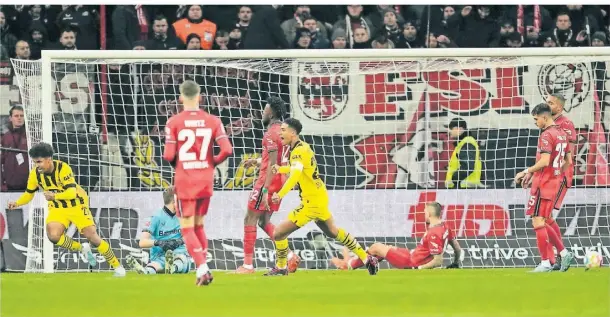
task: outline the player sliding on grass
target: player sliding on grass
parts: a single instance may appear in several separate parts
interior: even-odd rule
[[[147,222],[140,238],[139,245],[142,248],[151,248],[150,262],[144,268],[133,256],[128,255],[126,259],[127,264],[138,273],[143,274],[154,274],[162,272],[167,274],[184,273],[188,273],[190,268],[190,260],[180,230],[180,224],[175,212],[174,190],[170,187],[163,193],[164,207],[154,213],[150,221]]]
[[[255,272],[253,264],[253,256],[257,233],[256,224],[272,238],[275,227],[270,221],[272,214],[278,211],[281,201],[276,203],[271,201],[271,196],[280,190],[286,179],[285,175],[272,173],[272,166],[288,163],[289,145],[283,145],[280,136],[281,121],[285,113],[284,101],[278,97],[270,97],[263,111],[262,122],[267,128],[262,141],[262,160],[251,159],[245,162],[246,168],[256,164],[260,165],[259,175],[248,201],[247,213],[244,222],[244,263],[235,272],[239,274],[250,274]],[[298,267],[300,259],[295,253],[289,260],[289,270],[292,274]]]
[[[566,157],[568,161],[569,140],[566,132],[554,123],[551,108],[545,103],[540,103],[532,111],[536,126],[542,130],[538,143],[538,148],[536,156],[536,164],[515,175],[515,183],[520,184],[524,178],[527,185],[527,177],[533,177],[532,185],[526,214],[532,216],[532,224],[536,234],[537,244],[541,258],[541,263],[532,272],[548,272],[554,270],[548,257],[552,256],[552,249],[549,242],[559,251],[562,257],[560,271],[568,271],[574,256],[566,250],[561,239],[553,228],[547,226],[547,221],[551,218],[556,198],[560,192],[564,179],[563,173]],[[533,173],[533,176],[527,175]]]
[[[289,219],[276,226],[274,234],[277,260],[276,266],[264,275],[270,276],[275,275],[287,275],[288,235],[314,220],[318,227],[328,236],[333,238],[354,252],[367,267],[370,274],[375,275],[378,270],[378,260],[367,254],[354,237],[342,229],[335,226],[334,221],[328,207],[329,200],[325,184],[320,177],[314,153],[309,144],[301,141],[299,135],[302,130],[302,125],[297,119],[289,118],[281,125],[281,139],[283,144],[290,146],[289,166],[273,166],[273,173],[291,174],[279,192],[273,194],[272,203],[278,203],[289,191],[298,186],[301,202],[300,206],[290,212]]]
[[[46,143],[38,143],[29,150],[29,154],[36,167],[30,171],[25,192],[17,201],[8,203],[8,210],[30,203],[38,189],[42,189],[45,198],[48,202],[49,214],[46,219],[47,238],[56,245],[74,251],[80,251],[88,261],[90,266],[94,266],[98,263],[88,243],[80,244],[64,234],[67,228],[72,223],[78,228],[79,232],[89,240],[115,271],[114,276],[121,277],[125,276],[126,272],[115,255],[109,243],[101,238],[97,232],[95,223],[89,209],[89,198],[83,188],[76,183],[71,167],[67,163],[52,159],[53,149],[51,145]]]
[[[367,251],[369,254],[378,258],[387,260],[392,266],[397,268],[426,269],[441,267],[443,263],[443,255],[446,245],[450,244],[454,251],[454,257],[452,263],[446,268],[460,268],[459,262],[462,251],[458,242],[454,237],[452,231],[441,221],[442,206],[436,202],[426,203],[425,212],[425,218],[428,228],[424,235],[413,251],[405,248],[401,248],[380,243],[374,243]],[[349,253],[344,250],[344,259],[332,258],[331,262],[338,268],[343,270],[361,268],[365,264],[357,257],[350,258]]]
[[[215,166],[221,163],[232,154],[232,146],[226,134],[221,120],[217,117],[199,109],[200,91],[199,85],[193,81],[187,80],[180,86],[181,100],[184,107],[183,111],[169,119],[165,128],[165,146],[163,158],[175,167],[174,186],[176,194],[176,213],[180,219],[180,224],[186,247],[197,267],[196,276],[196,285],[207,285],[211,283],[213,278],[206,261],[208,244],[204,229],[204,217],[207,213],[213,191]],[[219,153],[214,155],[214,141],[219,147]]]

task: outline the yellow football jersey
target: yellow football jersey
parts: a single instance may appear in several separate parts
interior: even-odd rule
[[[40,188],[44,191],[50,191],[56,193],[56,200],[48,202],[49,208],[69,208],[83,205],[88,207],[89,202],[86,191],[79,185],[75,181],[71,167],[66,163],[58,160],[54,160],[54,171],[50,174],[41,173],[35,168],[30,171],[28,179],[26,193],[30,194],[28,201],[32,199],[34,193]],[[72,187],[76,188],[76,197],[69,199],[61,199],[61,193]]]
[[[291,150],[289,158],[289,163],[291,167],[298,166],[302,166],[302,172],[297,181],[297,186],[301,199],[306,198],[327,198],[327,192],[325,184],[320,177],[314,152],[309,144],[299,140]]]

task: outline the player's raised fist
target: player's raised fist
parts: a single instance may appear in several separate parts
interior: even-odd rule
[[[55,193],[50,191],[45,191],[44,194],[44,196],[47,201],[51,201],[55,200]]]
[[[280,166],[276,164],[272,166],[272,173],[274,174],[278,173],[279,168]]]
[[[17,208],[17,206],[16,202],[8,202],[7,207],[8,210],[12,210],[16,208]]]
[[[281,199],[278,193],[274,193],[272,197],[272,202],[277,204],[278,203],[279,203]]]

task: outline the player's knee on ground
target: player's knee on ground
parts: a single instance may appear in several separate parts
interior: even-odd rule
[[[537,228],[545,226],[546,223],[545,218],[541,217],[533,217],[532,220],[532,224],[534,228]]]
[[[82,231],[83,236],[94,246],[96,247],[100,245],[102,240],[100,236],[98,234],[95,226],[88,226],[90,227],[83,228]]]
[[[47,236],[49,240],[53,243],[57,243],[60,239],[60,237],[64,234],[65,228],[62,224],[57,224],[49,223],[47,226]]]

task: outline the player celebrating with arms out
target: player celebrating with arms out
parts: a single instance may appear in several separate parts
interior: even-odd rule
[[[181,100],[185,110],[170,118],[167,123],[165,129],[166,137],[163,157],[175,167],[174,185],[176,196],[176,213],[179,219],[183,237],[188,251],[197,266],[196,275],[196,285],[207,285],[211,283],[213,278],[206,261],[208,243],[203,226],[204,222],[204,217],[207,213],[213,191],[215,166],[223,162],[227,157],[231,155],[233,150],[220,119],[217,117],[199,109],[200,91],[199,85],[193,81],[187,80],[180,86]],[[212,140],[216,142],[221,151],[214,157]]]
[[[127,264],[137,272],[141,274],[155,274],[163,271],[167,274],[182,273],[188,273],[190,268],[190,262],[186,248],[181,234],[179,221],[175,213],[175,194],[173,188],[169,187],[163,194],[164,207],[154,213],[151,219],[144,229],[140,238],[139,245],[142,248],[151,248],[150,262],[144,268],[131,254],[126,257]]]
[[[400,248],[379,243],[375,243],[366,251],[371,255],[375,256],[379,259],[385,259],[394,267],[401,269],[405,268],[420,269],[430,269],[442,266],[444,249],[447,244],[450,244],[454,251],[454,257],[452,263],[446,268],[460,268],[459,263],[462,251],[458,242],[454,237],[452,231],[441,221],[442,207],[438,202],[431,202],[426,204],[425,209],[425,220],[428,225],[428,228],[423,237],[412,252],[406,248]],[[343,270],[361,268],[364,264],[358,257],[350,258],[349,253],[345,250],[343,259],[336,258],[332,258],[331,262],[338,268]]]
[[[263,111],[262,122],[267,128],[262,141],[262,160],[251,159],[245,162],[246,167],[256,164],[260,164],[259,175],[249,198],[247,212],[244,222],[244,264],[237,269],[236,273],[243,274],[250,274],[255,272],[253,265],[253,255],[257,232],[256,223],[272,238],[275,228],[270,221],[271,215],[279,210],[280,202],[276,203],[271,202],[272,195],[280,190],[286,179],[285,175],[272,173],[272,166],[287,163],[287,157],[289,153],[289,146],[284,146],[280,137],[280,127],[285,111],[284,101],[279,97],[269,97]],[[293,254],[289,264],[290,273],[295,272],[301,259]]]
[[[46,220],[47,238],[56,245],[74,251],[79,251],[84,254],[90,266],[95,266],[97,262],[88,243],[80,244],[64,234],[67,228],[72,222],[91,244],[97,247],[98,251],[115,270],[114,276],[123,277],[126,273],[109,244],[98,235],[95,223],[89,209],[89,198],[83,188],[76,183],[71,167],[67,163],[51,159],[54,153],[51,145],[46,143],[38,143],[29,150],[29,155],[37,167],[31,170],[28,178],[26,192],[15,202],[8,202],[8,209],[10,210],[28,203],[34,198],[34,194],[40,187],[44,192],[44,197],[48,202],[49,214]]]
[[[289,214],[289,219],[282,222],[275,228],[274,237],[276,248],[277,263],[275,267],[265,274],[266,276],[281,275],[287,275],[288,236],[311,221],[315,221],[316,225],[328,236],[333,238],[356,254],[368,268],[369,274],[374,275],[378,272],[378,259],[368,255],[354,237],[342,229],[335,226],[333,218],[328,208],[329,199],[325,184],[320,177],[314,153],[309,144],[302,141],[299,136],[303,126],[297,119],[289,118],[281,125],[281,140],[284,145],[290,145],[289,166],[273,165],[273,173],[291,174],[279,192],[273,194],[271,202],[278,203],[297,184],[301,200],[301,204]]]
[[[536,156],[536,164],[515,175],[515,183],[520,184],[524,177],[528,177],[528,174],[533,173],[533,178],[528,205],[527,215],[532,216],[532,223],[536,234],[537,244],[542,261],[532,272],[547,272],[553,269],[549,259],[549,253],[552,249],[549,245],[549,241],[562,254],[561,271],[567,271],[573,259],[573,254],[567,251],[559,237],[553,229],[547,230],[546,222],[551,216],[554,205],[554,200],[559,192],[563,181],[563,170],[568,147],[568,137],[564,131],[556,125],[552,118],[551,109],[545,102],[534,107],[532,114],[535,120],[536,126],[542,130],[538,143],[538,148]]]

